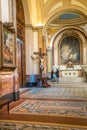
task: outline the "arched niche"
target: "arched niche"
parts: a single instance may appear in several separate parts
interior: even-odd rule
[[[78,42],[79,46],[79,62],[75,61],[74,60],[74,64],[80,64],[80,65],[84,63],[84,58],[86,55],[84,52],[84,47],[85,47],[87,43],[86,40],[87,42],[86,38],[87,40],[87,35],[85,33],[83,29],[76,27],[74,27],[70,26],[72,27],[67,27],[63,28],[59,31],[58,32],[55,37],[53,41],[52,48],[52,53],[53,63],[52,63],[53,65],[56,64],[60,65],[65,64],[67,63],[65,62],[66,63],[61,62],[61,46],[63,43],[61,42],[65,42],[66,38],[68,40],[67,38],[71,37],[71,42],[75,40],[75,42],[77,41],[76,45]],[[75,44],[76,43],[73,43],[73,47]],[[73,50],[74,52],[74,49]]]

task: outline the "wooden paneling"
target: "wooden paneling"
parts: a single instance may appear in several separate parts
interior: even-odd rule
[[[20,87],[22,87],[22,44],[20,40],[21,39],[17,40],[16,54],[16,63],[18,71],[20,83]]]
[[[25,56],[26,52],[25,47],[25,25],[24,12],[22,4],[22,1],[20,0],[16,0],[17,5],[16,9],[17,7],[17,38],[21,40],[19,41],[22,41],[22,44],[18,43],[20,44],[17,43],[17,51],[18,49],[17,53],[18,57],[17,55],[17,62],[18,60],[17,65],[20,78],[20,87],[24,87],[26,84],[26,60]]]

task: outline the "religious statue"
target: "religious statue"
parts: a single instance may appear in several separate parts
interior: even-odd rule
[[[74,68],[73,64],[72,59],[69,59],[67,63],[67,68]]]
[[[32,55],[31,58],[34,60],[38,59],[39,60],[39,64],[40,74],[40,80],[42,77],[42,71],[44,70],[44,66],[43,61],[44,56],[46,56],[46,53],[42,53],[42,49],[40,48],[39,47],[39,52],[34,52],[35,56],[36,54],[37,56],[35,59]]]

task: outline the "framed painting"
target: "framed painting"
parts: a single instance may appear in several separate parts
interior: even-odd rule
[[[68,60],[73,60],[71,61],[75,64],[80,64],[81,59],[80,54],[80,45],[81,47],[79,39],[73,36],[68,36],[66,37],[62,40],[62,41],[60,45],[60,58],[61,64],[67,64]]]
[[[1,60],[1,64],[2,68],[6,68],[13,69],[15,68],[15,57],[16,59],[15,54],[15,50],[16,52],[15,47],[16,42],[15,39],[15,33],[9,29],[8,29],[4,27],[2,29],[2,40],[1,51],[2,55]]]

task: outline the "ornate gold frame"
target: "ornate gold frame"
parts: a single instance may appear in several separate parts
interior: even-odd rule
[[[16,59],[15,52],[16,50],[15,51],[16,46],[16,42],[15,31],[7,26],[3,25],[5,24],[0,23],[0,69],[15,69],[16,65]]]

